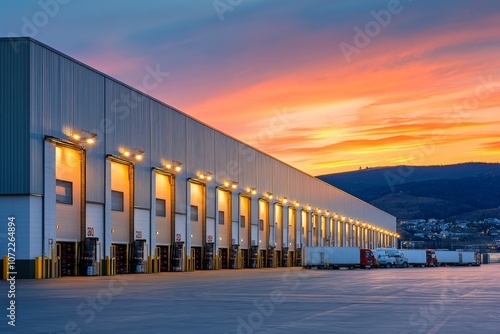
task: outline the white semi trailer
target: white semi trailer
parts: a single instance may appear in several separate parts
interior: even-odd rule
[[[341,267],[345,267],[353,270],[356,267],[369,268],[375,265],[375,259],[371,250],[365,249],[361,249],[357,247],[305,247],[303,257],[303,267],[306,268],[333,269],[337,269]]]
[[[461,265],[465,266],[480,265],[480,254],[473,251],[458,251],[440,250],[435,251],[438,263],[442,266],[457,266]]]
[[[403,249],[405,250],[400,250],[408,260],[408,263],[410,266],[417,267],[415,266],[424,267],[427,265],[427,250],[423,249],[413,249],[411,250],[407,249]]]

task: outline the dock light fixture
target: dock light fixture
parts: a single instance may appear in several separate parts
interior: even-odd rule
[[[319,208],[317,208],[316,211],[318,214],[321,214],[322,210]]]
[[[70,136],[72,140],[80,144],[92,145],[96,143],[97,134],[88,131],[81,129],[83,130],[72,132]]]
[[[225,180],[222,182],[224,187],[227,188],[233,189],[237,189],[238,185],[238,182],[229,180]]]
[[[165,167],[167,170],[171,170],[175,172],[180,172],[182,169],[182,162],[176,161],[175,160],[171,162],[167,162],[165,165]]]
[[[134,159],[138,161],[142,161],[143,160],[145,151],[141,149],[135,149],[121,148],[119,150],[122,156],[126,158],[130,158]]]
[[[255,195],[257,194],[257,192],[256,188],[253,188],[247,187],[245,190],[248,194]]]
[[[306,205],[306,210],[309,211],[311,210],[311,206],[310,205]]]
[[[200,180],[209,182],[212,181],[213,177],[213,173],[211,172],[199,172],[197,175]]]
[[[330,214],[330,213],[327,209],[325,212],[326,217],[327,216],[331,215]]]
[[[295,207],[299,207],[300,206],[300,202],[296,201],[295,201],[294,205]]]
[[[265,192],[264,195],[264,197],[270,200],[273,199],[273,194],[269,192]]]
[[[282,203],[285,204],[287,204],[288,201],[287,197],[283,197],[282,199]]]

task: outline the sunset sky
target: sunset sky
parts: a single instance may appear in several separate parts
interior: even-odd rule
[[[30,36],[134,87],[214,127],[312,175],[355,170],[360,168],[404,164],[420,165],[445,164],[472,161],[498,162],[500,152],[500,0],[383,0],[300,1],[228,0],[188,1],[184,0],[118,1],[41,0],[37,1],[1,1],[0,6],[0,36]],[[143,80],[150,69],[156,69],[170,74],[153,89],[144,88]]]

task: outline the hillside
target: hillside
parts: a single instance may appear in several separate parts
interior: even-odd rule
[[[394,215],[400,219],[430,218],[445,219],[459,219],[465,215],[470,220],[481,219],[485,215],[500,218],[500,210],[492,210],[500,208],[500,164],[486,163],[465,163],[456,165],[440,166],[406,166],[373,168],[350,172],[317,176],[318,178],[360,198]]]

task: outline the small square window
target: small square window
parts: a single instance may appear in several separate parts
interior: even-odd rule
[[[194,222],[198,222],[199,215],[198,214],[198,206],[192,205],[191,206],[191,221]]]
[[[72,182],[56,179],[56,203],[67,204],[72,205],[73,203],[72,188]]]
[[[166,217],[166,201],[163,199],[156,198],[156,216],[161,217]]]
[[[124,193],[119,191],[111,191],[111,209],[112,211],[116,211],[123,212],[124,210]]]
[[[264,220],[261,219],[260,222],[260,230],[263,231],[264,231]]]
[[[241,228],[245,228],[246,224],[246,217],[242,215],[240,217],[240,226]]]
[[[224,225],[225,213],[224,211],[218,211],[219,220],[218,223],[220,225]]]

